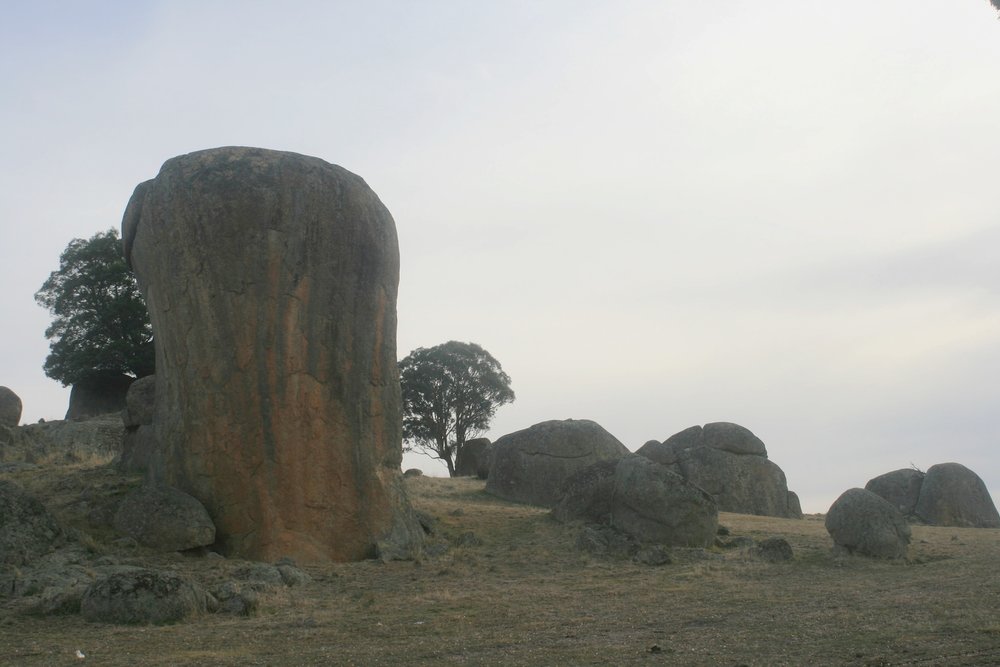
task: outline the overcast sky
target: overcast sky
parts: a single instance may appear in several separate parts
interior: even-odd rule
[[[24,399],[23,422],[63,417],[69,392],[42,374],[49,314],[32,300],[70,239],[118,226],[132,189],[172,156],[215,146],[250,145],[314,155],[364,176],[395,217],[401,249],[398,355],[453,339],[478,342],[498,358],[512,378],[518,401],[499,410],[490,438],[548,419],[595,419],[632,449],[692,425],[715,421],[739,422],[761,437],[809,512],[825,511],[840,492],[893,469],[957,460],[975,470],[1000,496],[1000,124],[1000,21],[986,0],[523,1],[323,2],[38,2],[5,4],[0,25],[0,313],[0,381]],[[404,464],[444,475],[428,458],[408,455]]]

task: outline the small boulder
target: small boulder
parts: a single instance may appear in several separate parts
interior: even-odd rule
[[[598,424],[589,420],[571,420],[542,422],[526,429],[503,436],[493,444],[493,459],[486,485],[486,492],[503,499],[550,507],[560,502],[560,488],[570,476],[597,461],[621,458],[629,453],[626,447]]]
[[[766,447],[762,441],[748,429],[737,424],[726,422],[707,423],[703,428],[704,446],[740,455],[747,455],[767,457]]]
[[[122,624],[163,624],[177,622],[206,611],[210,603],[210,595],[196,584],[174,573],[138,568],[113,573],[96,581],[88,587],[81,600],[81,614],[87,621]]]
[[[22,402],[19,396],[9,388],[4,386],[0,386],[0,426],[15,427],[19,425],[22,412]]]
[[[784,538],[778,537],[770,537],[758,543],[752,548],[752,552],[755,557],[768,562],[779,562],[792,560],[793,556],[793,551],[791,546]]]
[[[921,486],[918,500],[915,507],[915,514],[922,520],[932,525],[986,528],[1000,528],[1000,515],[982,479],[974,472],[961,464],[952,462],[934,465],[929,468]]]
[[[125,398],[125,408],[123,412],[123,420],[125,427],[129,428],[152,424],[155,405],[155,375],[148,375],[136,380],[129,386]]]
[[[415,468],[411,468],[406,470],[402,475],[407,478],[420,477],[424,475],[421,469]]]
[[[904,558],[906,554],[911,535],[911,531],[902,514],[893,505],[873,492],[858,488],[846,490],[833,504],[826,515],[825,526],[837,547],[848,552],[883,558]]]
[[[0,565],[19,566],[30,563],[39,557],[50,552],[64,541],[64,533],[53,515],[34,497],[13,482],[0,479]]]
[[[875,477],[867,482],[865,489],[877,494],[898,509],[904,516],[909,517],[914,515],[921,488],[925,477],[925,472],[911,468],[897,470]]]
[[[491,443],[488,438],[476,438],[465,442],[463,446],[459,451],[455,460],[455,471],[457,476],[477,476],[481,465],[483,456]]]
[[[121,533],[133,538],[142,545],[163,552],[179,551],[212,544],[215,540],[216,529],[204,506],[195,498],[170,486],[160,485],[146,485],[128,495],[122,502],[113,520],[114,527]]]

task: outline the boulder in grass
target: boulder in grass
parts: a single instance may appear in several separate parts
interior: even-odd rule
[[[216,601],[200,586],[175,573],[141,568],[131,568],[105,576],[92,583],[83,595],[80,606],[82,616],[88,621],[119,624],[138,625],[175,623],[208,610]]]
[[[931,525],[985,528],[1000,528],[1000,515],[982,479],[970,469],[958,463],[942,463],[930,467],[927,471],[922,484],[914,512],[920,519]]]
[[[846,490],[833,504],[826,515],[825,526],[837,548],[849,553],[884,558],[905,558],[911,536],[910,528],[900,511],[887,501],[873,492],[858,488]]]

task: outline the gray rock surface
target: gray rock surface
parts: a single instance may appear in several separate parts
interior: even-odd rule
[[[727,422],[716,422],[700,426],[689,427],[662,442],[649,441],[638,450],[638,454],[667,467],[692,483],[706,490],[715,497],[720,511],[801,519],[802,513],[797,496],[789,491],[784,473],[777,465],[768,459],[765,444],[747,428]]]
[[[129,569],[100,578],[88,587],[81,600],[81,614],[87,621],[120,624],[163,624],[177,622],[206,611],[210,603],[210,595],[198,585],[174,573],[147,569]]]
[[[494,459],[494,447],[493,443],[489,443],[483,451],[479,459],[479,464],[477,468],[476,474],[479,479],[484,480],[488,479],[490,470]]]
[[[154,470],[156,462],[160,457],[155,428],[151,425],[141,425],[136,427],[127,428],[124,432],[121,451],[116,460],[116,467],[123,473],[147,473]]]
[[[1000,515],[982,479],[970,469],[958,463],[951,462],[934,465],[928,469],[922,483],[914,512],[920,519],[932,525],[986,528],[1000,528]]]
[[[595,463],[571,475],[563,485],[560,491],[560,500],[553,508],[553,517],[560,521],[565,522],[577,520],[610,525],[614,497],[615,473],[619,464],[622,459],[607,459]]]
[[[886,558],[905,558],[911,535],[911,531],[902,514],[893,505],[873,492],[858,488],[846,490],[833,504],[826,515],[825,525],[836,546],[850,553]]]
[[[492,444],[493,459],[486,485],[487,492],[503,499],[551,507],[559,501],[561,488],[568,478],[578,471],[601,460],[621,458],[629,453],[626,447],[598,424],[589,420],[547,421],[504,436]]]
[[[156,178],[137,186],[122,221],[124,251],[147,300],[156,346],[155,431],[158,447],[152,475],[200,499],[214,519],[224,554],[268,561],[288,554],[303,562],[362,559],[373,555],[377,545],[419,534],[419,530],[400,529],[398,485],[401,456],[401,403],[396,356],[396,299],[400,265],[395,225],[384,205],[360,177],[317,158],[256,148],[230,147],[196,152],[166,161]],[[395,544],[395,552],[419,552],[418,544]]]
[[[125,427],[129,428],[152,424],[155,406],[155,375],[149,375],[136,380],[130,385],[125,398],[125,408],[122,416]]]
[[[621,460],[615,470],[611,519],[611,526],[645,542],[652,542],[671,546],[706,547],[713,545],[718,525],[718,513],[715,501],[708,493],[689,483],[665,467],[638,455],[630,455]]]
[[[0,426],[0,456],[3,460],[29,462],[50,461],[70,463],[111,461],[121,451],[124,429],[120,414],[112,413],[82,420],[72,421],[58,420],[25,425],[4,430]]]
[[[112,375],[86,379],[74,384],[71,390],[68,410],[65,416],[65,420],[72,420],[85,419],[122,411],[125,407],[126,394],[134,378],[127,375]]]
[[[37,499],[13,482],[0,479],[0,565],[20,566],[29,563],[53,550],[64,541],[64,532],[54,517]]]
[[[465,442],[463,447],[457,454],[455,462],[456,476],[477,476],[479,470],[481,466],[484,455],[491,442],[488,438],[475,438]]]
[[[865,489],[875,493],[886,500],[895,507],[906,517],[910,517],[914,515],[925,473],[911,468],[897,470],[875,477],[867,482]]]
[[[123,535],[134,538],[141,545],[163,552],[180,551],[210,545],[215,541],[215,526],[202,504],[190,495],[172,487],[161,485],[146,485],[131,493],[123,499],[113,520],[114,528]]]
[[[13,391],[7,387],[0,385],[0,426],[15,427],[19,425],[22,412],[22,402],[19,396]]]

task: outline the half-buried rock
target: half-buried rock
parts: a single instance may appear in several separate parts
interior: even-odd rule
[[[155,335],[156,363],[154,426],[159,453],[150,464],[150,476],[194,496],[206,507],[217,528],[216,548],[232,556],[272,561],[287,555],[303,562],[362,559],[377,554],[404,557],[419,548],[420,533],[400,484],[401,418],[396,349],[396,302],[399,262],[395,225],[388,211],[361,177],[316,158],[255,148],[231,147],[198,152],[167,160],[156,178],[137,186],[123,218],[124,251],[144,293]]]

